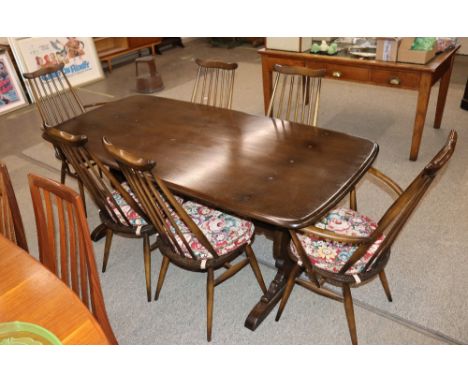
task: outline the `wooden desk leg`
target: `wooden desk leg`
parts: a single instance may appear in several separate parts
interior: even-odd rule
[[[294,264],[287,255],[287,247],[290,241],[289,232],[286,230],[276,230],[274,240],[273,255],[276,261],[275,264],[278,269],[277,274],[269,286],[267,293],[265,294],[250,312],[245,322],[245,327],[253,331],[257,328],[273,309],[280,300],[282,296],[289,274]]]
[[[424,73],[421,77],[420,85],[419,89],[417,105],[416,115],[414,124],[410,155],[410,160],[414,161],[417,159],[426,117],[429,100],[430,96],[432,79],[431,74]]]
[[[439,86],[438,100],[437,103],[434,124],[434,129],[439,129],[440,128],[447,95],[448,90],[454,61],[455,56],[453,54],[448,68],[441,78]]]
[[[262,59],[262,68],[263,86],[264,100],[264,104],[265,116],[267,112],[272,91],[272,71],[268,62],[266,59]]]

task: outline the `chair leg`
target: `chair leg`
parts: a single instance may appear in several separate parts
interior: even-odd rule
[[[379,273],[379,277],[380,279],[386,295],[389,302],[392,302],[392,298],[390,290],[386,276],[385,272],[383,270]]]
[[[157,301],[159,297],[165,278],[170,262],[169,258],[165,256],[162,256],[162,262],[158,280],[155,296],[154,300]]]
[[[83,204],[85,215],[87,216],[86,200],[85,196],[84,187],[82,182],[78,177],[77,181],[78,181],[79,190],[80,194]]]
[[[247,245],[245,249],[251,267],[254,273],[258,283],[260,287],[264,294],[268,293],[267,292],[267,289],[260,269],[255,255],[250,245]]]
[[[147,234],[143,236],[144,252],[144,257],[145,275],[146,281],[147,299],[149,303],[151,300],[151,253],[150,249],[149,234],[148,236]]]
[[[61,184],[65,184],[66,174],[66,170],[67,166],[65,162],[63,161],[62,160],[61,169],[61,181],[60,179]]]
[[[294,267],[291,271],[281,300],[280,305],[278,309],[276,317],[275,316],[275,321],[279,321],[280,318],[292,291],[295,284],[295,280],[299,273],[300,273],[301,267],[297,264],[296,263]]]
[[[212,268],[209,268],[207,274],[207,341],[210,342],[212,337],[212,325],[213,313],[214,291],[214,272]]]
[[[107,229],[106,232],[106,238],[104,251],[104,255],[102,269],[103,274],[106,270],[107,265],[110,252],[110,249],[113,236],[113,232],[111,229]]]
[[[345,284],[342,289],[343,289],[344,304],[348,325],[351,338],[353,345],[357,345],[357,336],[355,320],[353,304],[351,292],[349,284]]]

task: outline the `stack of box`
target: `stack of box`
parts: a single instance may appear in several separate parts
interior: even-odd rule
[[[411,50],[415,37],[395,38],[384,37],[382,38],[377,38],[377,44],[376,59],[381,61],[400,62],[420,64],[426,64],[434,57],[437,51],[437,44],[435,44],[431,51]]]

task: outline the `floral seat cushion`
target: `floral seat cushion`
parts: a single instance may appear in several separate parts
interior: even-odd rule
[[[218,255],[223,255],[232,251],[249,242],[254,233],[255,226],[250,222],[191,201],[187,201],[182,205],[189,216],[201,230],[213,247]],[[211,253],[202,245],[196,237],[177,216],[174,216],[177,224],[194,254],[199,259],[208,259],[213,257]],[[183,251],[185,256],[191,257],[189,251],[185,246],[177,234],[176,236],[177,242]]]
[[[356,245],[321,239],[315,236],[308,234],[297,234],[298,237],[312,265],[328,271],[338,273],[343,266],[352,255],[358,246]],[[377,224],[368,217],[350,209],[344,208],[339,208],[331,211],[314,226],[340,234],[357,237],[367,237],[376,229]],[[383,240],[385,236],[381,236],[374,244],[370,246],[365,255],[354,264],[346,273],[351,275],[361,272],[376,251]],[[298,254],[295,246],[291,240],[291,249],[293,254],[298,258]]]
[[[133,208],[131,208],[119,192],[115,190],[112,190],[112,196],[116,203],[120,208],[132,226],[140,226],[148,224]],[[123,188],[127,191],[136,202],[139,203],[138,200],[126,182],[121,184]],[[115,214],[118,218],[121,223],[125,225],[127,224],[124,217],[121,214],[117,208],[113,208]],[[175,199],[181,204],[183,203],[183,199],[175,195]]]

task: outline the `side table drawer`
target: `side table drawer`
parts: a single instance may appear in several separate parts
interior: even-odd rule
[[[341,79],[349,81],[356,81],[369,82],[369,70],[366,68],[361,68],[350,66],[343,65],[327,64],[327,68],[326,77],[336,79]]]
[[[385,85],[398,88],[411,89],[418,89],[420,81],[420,73],[410,72],[404,72],[385,70],[371,70],[371,81],[379,85]]]

